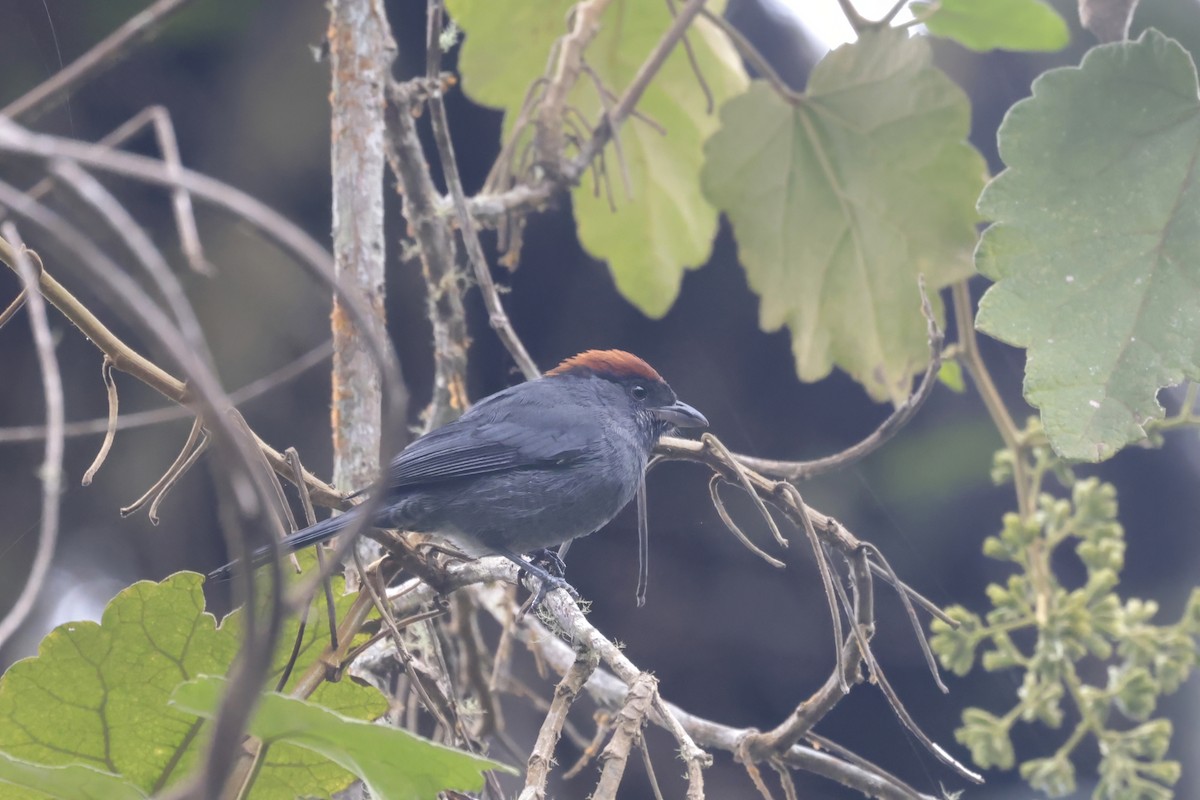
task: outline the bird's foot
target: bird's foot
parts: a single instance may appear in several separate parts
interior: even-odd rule
[[[540,548],[527,554],[529,561],[533,564],[542,567],[546,572],[555,577],[561,578],[565,575],[566,565],[557,550],[549,548]]]
[[[580,596],[577,590],[567,582],[564,578],[546,573],[543,577],[530,572],[528,574],[536,580],[536,586],[529,599],[522,607],[517,617],[518,622],[523,619],[525,614],[532,610],[537,611],[552,590],[562,589],[575,600],[579,600]]]
[[[517,619],[519,622],[530,609],[537,609],[551,592],[557,589],[564,589],[572,598],[579,600],[579,594],[562,576],[565,565],[555,552],[548,550],[535,551],[527,560],[510,551],[497,548],[494,552],[503,556],[519,566],[527,575],[537,580],[537,588],[531,588],[532,593],[531,597],[518,613]]]
[[[524,572],[536,580],[537,584],[533,589],[529,601],[523,605],[518,617],[518,621],[530,610],[537,611],[549,593],[557,589],[562,589],[575,600],[581,599],[579,593],[564,579],[565,565],[556,551],[549,549],[542,549],[529,554],[529,561],[522,560],[521,564]]]

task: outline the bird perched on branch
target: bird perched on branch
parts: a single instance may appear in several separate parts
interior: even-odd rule
[[[619,350],[589,350],[566,360],[540,378],[508,388],[483,399],[456,420],[415,440],[391,461],[384,484],[385,497],[371,515],[370,526],[429,534],[443,538],[473,557],[497,555],[511,560],[542,581],[532,603],[535,607],[550,588],[571,588],[561,577],[519,555],[557,546],[602,528],[642,489],[650,454],[660,437],[675,428],[707,427],[705,416],[679,399],[657,371],[640,358]],[[361,512],[354,509],[287,536],[279,544],[279,552],[289,552],[325,541],[353,523]],[[210,580],[230,577],[234,565],[229,563],[209,575]],[[266,562],[270,550],[255,552],[255,565]],[[644,519],[641,526],[644,577]],[[644,587],[639,581],[639,605]]]

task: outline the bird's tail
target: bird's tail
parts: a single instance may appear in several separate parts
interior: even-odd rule
[[[326,541],[351,524],[358,516],[354,509],[347,512],[327,519],[316,524],[288,535],[277,544],[277,551],[281,554],[287,554]],[[207,577],[208,581],[222,581],[231,578],[238,561],[233,561],[209,573]],[[259,567],[269,562],[272,549],[264,547],[256,550],[251,557],[252,567]]]

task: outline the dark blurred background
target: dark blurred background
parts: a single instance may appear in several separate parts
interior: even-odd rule
[[[671,463],[650,477],[651,583],[648,606],[635,608],[635,519],[628,509],[604,534],[579,541],[572,550],[569,578],[593,603],[592,620],[660,679],[664,696],[698,714],[738,726],[771,726],[824,680],[833,664],[827,611],[814,565],[796,531],[786,571],[774,571],[736,543],[711,509],[701,468]],[[516,328],[542,367],[588,347],[631,349],[655,365],[733,449],[765,456],[805,460],[838,451],[869,433],[888,413],[840,373],[812,386],[796,380],[787,332],[763,334],[727,227],[721,229],[710,264],[686,275],[679,300],[664,320],[647,320],[617,295],[606,267],[581,253],[566,208],[531,219],[520,269],[497,276],[513,289],[504,299]],[[328,22],[322,3],[290,0],[200,0],[176,16],[157,39],[70,96],[70,102],[37,122],[36,129],[94,141],[149,104],[169,108],[186,165],[235,185],[271,205],[326,243],[330,226],[328,68],[313,58]],[[985,611],[984,586],[1007,575],[1005,566],[982,558],[980,544],[1014,503],[1010,490],[992,487],[987,471],[1000,440],[972,389],[959,396],[941,386],[915,421],[888,446],[854,468],[801,487],[808,501],[883,548],[901,577],[936,601]],[[78,482],[100,443],[99,435],[68,440],[61,540],[49,584],[33,617],[0,654],[0,667],[35,652],[38,640],[57,623],[98,616],[110,597],[134,580],[214,567],[225,559],[208,471],[194,469],[164,503],[157,528],[142,513],[122,520],[116,510],[144,492],[176,455],[190,424],[180,421],[120,432],[106,465],[87,489]],[[203,322],[227,389],[237,388],[291,361],[328,337],[329,295],[245,227],[208,208],[197,215],[216,279],[200,278],[184,269],[162,191],[106,178],[177,264]],[[1116,482],[1130,544],[1122,592],[1159,600],[1164,620],[1176,619],[1199,574],[1196,434],[1173,434],[1160,452],[1131,448],[1104,465],[1081,470]],[[145,0],[0,0],[0,106],[68,63],[145,5]],[[952,738],[963,706],[1005,711],[1015,702],[1016,678],[1007,674],[947,678],[951,696],[935,690],[895,596],[880,589],[877,653],[901,696],[926,731],[965,762],[969,756]],[[1028,93],[1031,79],[1050,65],[1076,64],[1092,38],[1078,30],[1073,3],[1057,4],[1075,28],[1071,50],[1049,55],[975,54],[938,42],[937,61],[973,96],[975,142],[998,172],[994,132],[1008,106]],[[933,795],[960,785],[902,729],[878,691],[864,684],[817,728]],[[294,445],[318,475],[330,472],[327,362],[242,408],[251,426],[278,448]],[[12,604],[35,550],[42,443],[0,443],[0,610]],[[404,227],[391,194],[388,314],[416,415],[428,399],[432,365],[419,267],[398,258]],[[823,48],[771,0],[730,0],[728,14],[797,87]],[[27,324],[21,317],[0,331],[0,427],[35,425],[44,421],[39,372]],[[52,318],[66,382],[68,420],[102,417],[106,409],[98,352],[60,318]],[[447,99],[467,190],[478,188],[497,151],[500,115],[471,105],[457,91]],[[471,396],[481,397],[518,379],[472,292]],[[1162,704],[1177,727],[1171,755],[1186,765],[1177,797],[1200,797],[1196,680]],[[1153,23],[1195,51],[1200,39],[1200,8],[1191,0],[1145,0],[1134,30]],[[424,0],[391,0],[388,5],[400,51],[400,75],[421,69]],[[1020,397],[1023,354],[985,340],[985,356],[1018,418],[1028,412]],[[712,797],[756,797],[742,769],[721,755],[708,777]],[[1065,733],[1017,725],[1017,758],[1048,754]],[[58,278],[98,309],[97,298],[48,244],[34,240]],[[160,407],[162,399],[120,374],[121,412]],[[995,773],[970,798],[1028,797],[1016,775]],[[669,795],[680,787],[666,737],[651,733]],[[826,781],[799,777],[802,797],[854,797]],[[731,507],[753,535],[768,543],[764,528],[730,491]],[[3,160],[4,179],[32,183],[36,166]],[[1094,745],[1079,758],[1080,797],[1089,796]],[[560,797],[584,797],[593,786],[586,775],[556,789]],[[622,797],[651,797],[636,769],[627,779]],[[18,291],[14,276],[0,270],[0,304]],[[528,748],[537,730],[517,717],[516,740]],[[102,310],[104,321],[142,347],[121,320]],[[229,598],[219,591],[209,597],[213,611],[227,610]],[[147,133],[131,145],[138,152],[155,153]],[[568,764],[577,754],[565,743],[559,760]]]

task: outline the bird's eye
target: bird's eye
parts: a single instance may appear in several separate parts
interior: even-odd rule
[[[633,386],[630,391],[633,398],[637,400],[644,400],[647,396],[648,392],[645,386],[639,384]]]

